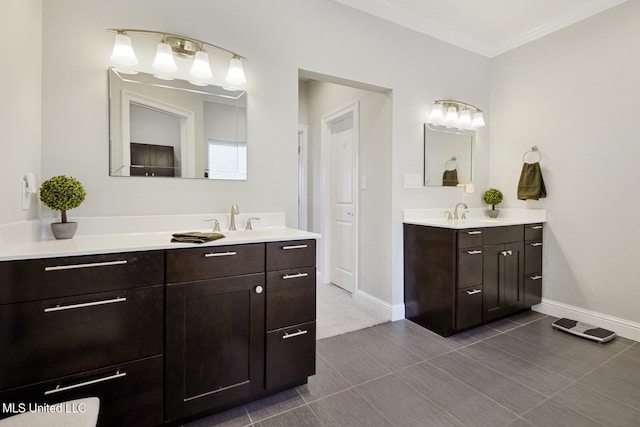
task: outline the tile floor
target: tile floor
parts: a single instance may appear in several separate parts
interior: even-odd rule
[[[528,311],[449,338],[443,338],[407,320],[386,323],[317,341],[317,374],[307,384],[228,411],[192,422],[188,427],[227,426],[487,426],[532,427],[640,426],[640,343],[619,337],[607,344],[591,342],[552,329],[551,324],[555,318]]]

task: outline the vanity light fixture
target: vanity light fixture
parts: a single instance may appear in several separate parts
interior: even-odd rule
[[[232,85],[240,85],[246,83],[246,79],[243,68],[242,61],[247,59],[238,54],[216,45],[199,40],[168,33],[149,30],[127,29],[108,29],[116,34],[113,50],[110,58],[115,68],[124,73],[136,73],[138,62],[131,40],[131,34],[139,34],[155,36],[160,38],[152,66],[156,72],[155,77],[169,80],[175,78],[178,67],[174,57],[189,58],[194,58],[189,70],[190,82],[196,85],[208,85],[207,81],[213,77],[208,53],[205,51],[205,47],[216,49],[231,56],[226,82]]]
[[[453,100],[438,100],[434,101],[432,110],[428,120],[429,124],[442,125],[449,127],[453,127],[461,129],[472,129],[485,126],[485,124],[482,110],[470,104]],[[458,114],[458,109],[461,112]],[[446,110],[446,116],[444,113]]]

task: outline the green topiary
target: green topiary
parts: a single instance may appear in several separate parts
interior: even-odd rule
[[[68,177],[64,175],[55,176],[42,183],[40,190],[40,200],[48,207],[53,210],[61,210],[61,223],[67,223],[67,218],[66,211],[78,207],[85,200],[86,192],[81,183],[73,177]]]
[[[483,193],[483,198],[484,202],[492,206],[492,210],[494,210],[496,205],[502,202],[503,200],[503,195],[501,191],[497,189],[493,188],[489,189]]]

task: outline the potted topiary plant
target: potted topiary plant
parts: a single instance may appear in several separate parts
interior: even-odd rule
[[[492,206],[492,208],[487,211],[488,216],[492,218],[496,218],[500,211],[495,209],[495,206],[503,201],[503,195],[501,191],[495,188],[491,188],[483,193],[483,198],[484,202]]]
[[[86,192],[83,186],[77,179],[63,175],[51,177],[40,186],[40,200],[48,207],[53,210],[59,210],[61,213],[61,221],[57,223],[52,223],[51,228],[56,239],[68,239],[73,237],[77,229],[77,222],[68,222],[67,217],[67,210],[78,207],[85,200]]]

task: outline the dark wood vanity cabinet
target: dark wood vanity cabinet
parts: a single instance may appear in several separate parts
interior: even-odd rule
[[[444,336],[449,336],[458,332],[527,308],[540,302],[542,269],[542,224],[533,224],[467,229],[454,229],[404,224],[404,271],[405,317]]]
[[[287,388],[305,383],[308,376],[315,374],[315,240],[293,241],[183,249],[167,251],[166,336],[166,404],[165,421],[171,422],[202,413],[224,409]]]
[[[166,338],[166,421],[173,421],[207,411],[227,407],[261,393],[264,389],[265,284],[264,264],[265,256],[264,243],[167,251]]]
[[[99,426],[150,426],[176,422],[186,418],[235,406],[278,391],[305,383],[315,371],[316,240],[208,246],[149,251],[0,262],[0,419],[12,415],[10,403],[49,404],[92,396],[100,397]]]
[[[161,250],[141,253],[126,253],[0,262],[0,403],[52,403],[97,395],[102,401],[98,425],[151,425],[161,423],[163,410],[163,379],[164,254]],[[12,415],[3,409],[0,417]]]

